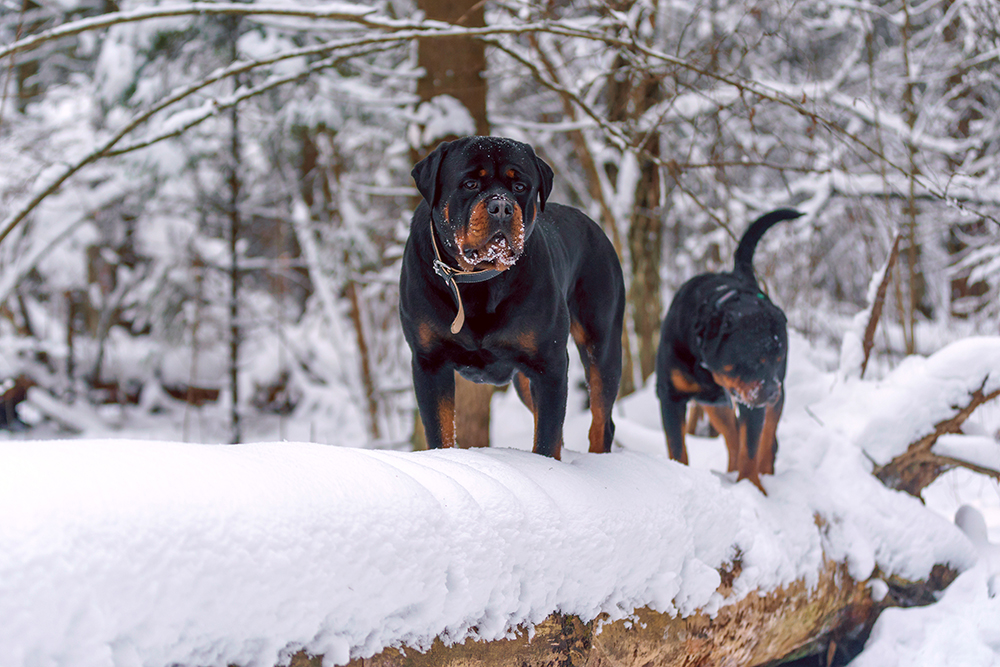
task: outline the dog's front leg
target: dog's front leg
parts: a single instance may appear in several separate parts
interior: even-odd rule
[[[766,407],[748,407],[741,404],[738,408],[738,417],[740,433],[740,448],[737,467],[739,471],[738,480],[749,479],[766,495],[759,476],[761,471],[758,458],[767,409]]]
[[[687,403],[687,399],[676,399],[669,395],[669,391],[662,391],[660,397],[661,418],[667,441],[668,454],[671,459],[687,465],[688,459],[686,448],[684,429]]]
[[[567,372],[568,359],[564,354],[562,364],[554,363],[535,373],[525,373],[529,378],[531,398],[534,405],[535,424],[533,452],[561,459],[562,439],[562,430],[566,412],[568,387]]]
[[[455,427],[455,384],[453,368],[447,364],[432,366],[414,355],[412,366],[415,393],[419,411],[424,428],[428,449],[456,446]]]

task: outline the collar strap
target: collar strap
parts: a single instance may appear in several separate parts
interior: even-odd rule
[[[475,271],[464,271],[450,266],[442,260],[436,239],[432,214],[430,218],[430,237],[435,256],[433,266],[435,273],[445,281],[454,293],[458,308],[458,312],[450,327],[451,333],[456,336],[464,326],[465,317],[464,308],[458,287],[458,283],[474,283],[483,282],[499,275],[503,271],[495,269],[486,269]]]

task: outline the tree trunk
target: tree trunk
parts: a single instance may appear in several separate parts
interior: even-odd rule
[[[461,101],[476,122],[476,134],[485,135],[490,134],[486,113],[486,98],[487,88],[484,76],[486,69],[485,45],[479,40],[457,37],[418,40],[418,62],[426,73],[417,81],[417,94],[421,101],[428,101],[439,95],[449,95]],[[468,27],[478,27],[485,26],[483,3],[476,0],[418,0],[418,8],[424,11],[427,19],[442,21]],[[434,146],[426,146],[419,152],[424,153]]]
[[[693,665],[764,665],[822,653],[832,657],[843,640],[866,637],[881,610],[888,606],[906,606],[933,601],[932,591],[944,589],[957,574],[944,566],[936,566],[926,582],[889,581],[890,593],[880,602],[874,601],[869,583],[854,580],[845,564],[824,560],[814,588],[801,581],[761,594],[752,593],[720,609],[714,617],[700,612],[686,617],[674,616],[645,608],[636,610],[633,617],[608,623],[603,615],[585,624],[577,617],[554,613],[535,627],[532,638],[523,632],[513,639],[484,642],[469,641],[448,646],[437,639],[424,654],[414,650],[387,649],[370,658],[352,660],[347,667],[508,667],[689,667]],[[323,658],[301,652],[293,656],[289,667],[319,667]],[[735,571],[722,573],[721,593],[732,593],[732,584],[740,569],[737,563]]]
[[[486,114],[486,67],[485,46],[481,41],[464,38],[418,39],[418,63],[426,72],[417,82],[417,93],[421,102],[427,102],[440,95],[448,95],[460,101],[472,116],[477,134],[486,136],[490,132]],[[490,403],[494,388],[490,385],[480,385],[464,379],[456,373],[456,437],[460,447],[485,447],[489,445],[490,416]],[[483,3],[473,0],[419,0],[418,7],[425,12],[427,18],[472,27],[485,25]],[[436,137],[432,145],[412,147],[412,158],[415,163],[429,152],[440,141],[458,137]],[[421,448],[422,428],[415,429],[415,448]]]
[[[658,132],[632,128],[633,146],[639,160],[639,177],[635,185],[634,202],[628,232],[630,281],[627,299],[638,345],[638,362],[642,383],[653,375],[662,314],[660,269],[662,261],[663,231],[662,189],[659,168],[655,160],[660,157],[660,136]],[[659,79],[646,72],[631,71],[631,59],[622,54],[617,57],[608,81],[609,119],[630,126],[663,97]],[[626,12],[632,3],[619,3],[618,10]],[[645,20],[655,25],[655,14],[650,14]]]
[[[646,381],[654,372],[662,316],[660,267],[662,262],[663,218],[660,202],[661,191],[659,169],[655,162],[648,157],[640,155],[640,177],[636,187],[634,208],[628,236],[631,259],[631,282],[628,296],[638,342],[638,359],[642,382]],[[655,134],[643,149],[651,155],[659,156],[659,138]]]
[[[378,402],[374,376],[371,368],[370,355],[365,334],[360,301],[358,297],[358,283],[352,279],[347,282],[345,289],[349,304],[349,314],[355,330],[355,336],[358,349],[362,385],[364,390],[368,421],[368,432],[373,441],[378,441],[382,438],[378,418]]]
[[[908,190],[905,209],[906,265],[906,279],[908,284],[905,290],[905,301],[901,304],[902,316],[901,320],[906,354],[915,354],[917,349],[915,334],[916,315],[922,301],[925,290],[924,279],[919,264],[920,251],[918,231],[918,209],[916,200],[917,156],[918,149],[912,138],[918,117],[914,94],[917,84],[913,79],[910,58],[910,41],[913,30],[909,4],[909,0],[905,0],[902,4],[905,19],[902,31],[902,50],[906,84],[903,93],[903,100],[907,123],[911,136],[906,142],[909,163]]]
[[[29,102],[38,96],[41,92],[41,87],[36,77],[39,71],[37,56],[28,54],[25,62],[16,65],[16,105],[18,112],[25,113]],[[25,18],[37,13],[41,8],[34,0],[23,0],[20,12],[16,39],[40,31],[44,25],[42,21],[31,21],[25,25],[23,22]]]
[[[238,105],[234,104],[230,111],[230,121],[231,127],[228,175],[229,195],[229,245],[230,259],[229,276],[230,282],[229,315],[230,338],[229,343],[229,379],[231,398],[230,420],[231,424],[231,444],[240,444],[242,437],[242,430],[239,407],[239,372],[238,368],[240,340],[239,315],[239,280],[238,241],[241,224],[239,207],[240,185],[238,169],[241,149],[239,127]],[[230,61],[234,64],[238,59],[237,45],[240,17],[232,17],[230,21]],[[239,86],[240,76],[233,76],[234,92]]]

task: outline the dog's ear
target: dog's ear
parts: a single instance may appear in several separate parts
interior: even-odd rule
[[[546,201],[551,193],[554,174],[550,166],[543,160],[536,156],[536,164],[539,174],[539,211],[544,212],[545,205]]]
[[[411,171],[411,175],[420,194],[427,202],[431,209],[436,206],[440,191],[439,182],[439,174],[442,163],[448,151],[451,142],[442,142],[432,152],[417,163]]]
[[[694,329],[696,335],[696,339],[699,349],[704,350],[704,345],[705,341],[718,341],[724,331],[726,319],[725,315],[721,310],[713,309],[711,313],[705,314],[699,314]]]

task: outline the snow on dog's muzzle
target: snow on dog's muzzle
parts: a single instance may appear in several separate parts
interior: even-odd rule
[[[459,250],[457,261],[464,270],[478,270],[487,269],[506,270],[516,263],[523,251],[525,236],[521,209],[516,203],[504,197],[488,197],[474,204],[467,226],[455,232],[455,245]]]

